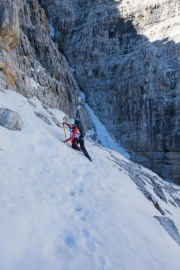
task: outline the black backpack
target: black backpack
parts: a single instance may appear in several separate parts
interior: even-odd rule
[[[75,119],[75,124],[78,128],[81,135],[80,134],[80,138],[83,138],[85,136],[85,132],[82,124],[80,120],[79,119]]]

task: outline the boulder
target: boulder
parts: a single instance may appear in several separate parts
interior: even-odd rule
[[[17,112],[4,108],[0,108],[0,126],[2,126],[10,130],[19,131],[22,129],[23,125],[23,121],[21,117]]]

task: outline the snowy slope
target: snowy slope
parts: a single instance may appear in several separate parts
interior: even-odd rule
[[[177,228],[180,232],[180,211],[178,206],[180,195],[180,188],[174,184],[165,183],[154,174],[138,165],[131,162],[117,152],[101,147],[90,141],[85,142],[88,151],[94,162],[90,162],[82,153],[71,150],[70,143],[64,144],[64,131],[53,122],[51,112],[55,115],[58,120],[62,122],[63,112],[56,110],[45,110],[37,99],[31,99],[31,104],[26,98],[12,91],[7,91],[4,93],[0,92],[0,108],[8,108],[19,112],[24,122],[24,128],[20,131],[12,131],[0,126],[0,182],[0,252],[1,256],[0,265],[0,270],[137,270],[179,270],[180,260],[180,241]],[[146,191],[152,194],[159,202],[166,213],[163,217],[146,197]],[[47,115],[53,126],[48,125],[35,115],[34,111]],[[160,224],[164,223],[164,227]]]

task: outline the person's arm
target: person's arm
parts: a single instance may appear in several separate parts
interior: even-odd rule
[[[62,125],[70,126],[69,125],[67,122],[62,122]]]
[[[74,139],[74,138],[78,132],[78,128],[76,127],[73,132],[73,133],[70,138],[69,138],[62,142],[67,142]]]

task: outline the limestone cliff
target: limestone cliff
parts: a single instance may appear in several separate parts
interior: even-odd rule
[[[113,136],[131,153],[134,160],[150,168],[167,180],[172,179],[180,184],[180,63],[179,59],[180,47],[179,43],[180,39],[179,31],[180,27],[180,0],[132,1],[104,0],[79,0],[73,1],[63,0],[59,1],[51,0],[41,1],[55,30],[55,38],[60,50],[64,53],[73,69],[80,86],[85,94],[90,105]]]
[[[64,56],[59,52],[57,44],[52,41],[47,17],[44,10],[40,5],[38,0],[14,0],[1,0],[0,9],[0,87],[1,91],[7,88],[11,88],[27,97],[36,96],[44,105],[55,108],[61,109],[72,117],[74,117],[76,113],[76,109],[79,104],[79,88],[75,80],[71,69]],[[84,119],[87,120],[87,116],[84,112]]]

